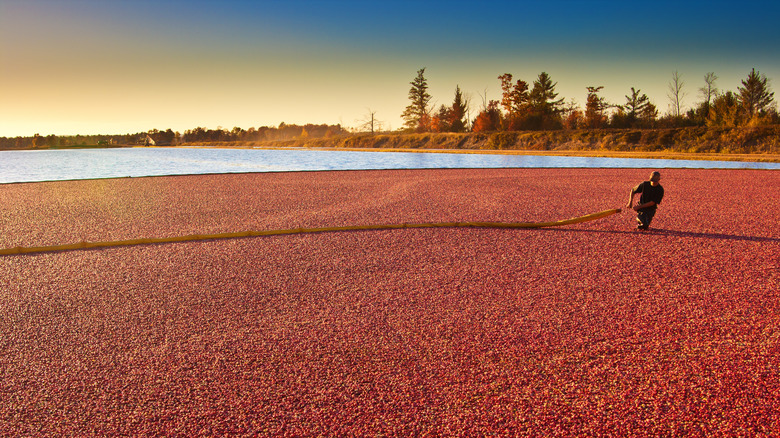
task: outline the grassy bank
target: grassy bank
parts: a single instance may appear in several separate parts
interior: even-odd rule
[[[349,149],[426,150],[497,151],[512,151],[548,154],[565,154],[609,156],[621,155],[666,156],[673,158],[689,158],[689,154],[702,155],[696,158],[739,159],[743,155],[749,155],[749,159],[761,161],[780,161],[780,125],[738,128],[714,128],[696,127],[665,129],[590,130],[476,133],[362,134],[324,138],[301,138],[283,141],[225,142],[218,145],[225,146],[333,148]]]

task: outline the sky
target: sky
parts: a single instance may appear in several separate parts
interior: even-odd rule
[[[723,91],[736,91],[753,67],[769,78],[773,92],[780,80],[780,1],[684,1],[582,0],[512,1],[408,0],[386,1],[346,0],[0,0],[0,136],[120,134],[170,129],[181,132],[198,127],[226,129],[313,123],[358,127],[372,111],[386,129],[400,129],[411,81],[423,67],[434,106],[451,105],[457,86],[470,98],[472,119],[486,100],[500,100],[499,74],[509,73],[532,84],[541,71],[550,74],[560,97],[584,107],[588,86],[603,86],[602,94],[610,103],[623,104],[632,86],[646,93],[662,114],[669,110],[668,85],[676,70],[684,82],[684,106],[690,108],[702,100],[699,91],[708,71],[718,75],[716,86]]]

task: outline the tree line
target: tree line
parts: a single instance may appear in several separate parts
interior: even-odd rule
[[[304,138],[325,138],[348,133],[341,125],[313,124],[299,125],[282,123],[277,127],[264,127],[244,129],[238,127],[228,130],[220,127],[213,129],[199,127],[179,133],[170,129],[162,130],[154,129],[146,132],[118,135],[85,135],[63,136],[52,135],[42,136],[37,134],[31,137],[0,137],[0,149],[66,148],[84,146],[105,146],[146,145],[173,146],[185,144],[199,144],[225,142],[245,143],[269,141],[279,141]]]
[[[683,99],[686,93],[681,75],[675,71],[668,85],[670,112],[660,117],[657,108],[641,90],[632,87],[621,104],[608,102],[600,94],[604,86],[588,86],[585,108],[581,108],[572,102],[567,104],[555,91],[556,84],[546,72],[542,72],[531,84],[508,73],[498,76],[502,93],[500,101],[483,99],[482,105],[474,120],[467,117],[470,103],[457,85],[452,104],[433,108],[423,67],[412,81],[408,96],[410,103],[401,115],[407,132],[468,132],[556,130],[563,129],[644,128],[668,128],[692,126],[723,127],[754,126],[780,123],[780,119],[767,77],[753,68],[736,91],[721,92],[717,87],[718,76],[711,72],[705,74],[702,87],[698,89],[701,100],[692,108],[683,113]]]
[[[706,73],[699,91],[700,100],[689,110],[683,112],[683,99],[686,95],[685,84],[679,72],[674,72],[668,86],[670,111],[661,117],[657,108],[640,89],[632,87],[621,104],[609,102],[600,94],[604,86],[588,86],[585,107],[581,108],[573,102],[567,103],[555,90],[557,83],[544,71],[531,84],[508,73],[497,76],[501,89],[501,100],[488,100],[482,95],[482,104],[474,118],[470,116],[471,100],[456,86],[452,103],[434,108],[423,67],[412,81],[408,96],[410,102],[401,115],[404,121],[402,132],[471,132],[568,130],[618,128],[666,128],[701,126],[722,128],[779,124],[780,118],[767,77],[753,68],[735,91],[721,91],[717,86],[718,77],[712,72]],[[30,137],[0,138],[0,149],[61,148],[95,145],[99,146],[152,144],[160,145],[202,144],[231,142],[238,144],[338,136],[350,133],[340,125],[314,124],[299,125],[282,123],[277,127],[210,129],[199,127],[179,133],[169,129],[119,135],[34,136]],[[357,130],[374,133],[381,130],[382,122],[376,118],[376,112],[369,110],[370,114]]]
[[[186,131],[181,135],[180,143],[236,142],[250,142],[279,141],[304,138],[326,138],[347,133],[341,125],[315,124],[297,125],[282,123],[277,127],[270,127],[250,128],[246,130],[236,127],[229,131],[218,127],[215,131],[200,127]]]

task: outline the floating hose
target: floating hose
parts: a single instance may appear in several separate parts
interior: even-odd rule
[[[158,238],[145,238],[128,240],[97,242],[82,242],[70,244],[36,247],[19,247],[0,249],[0,256],[63,251],[121,246],[169,243],[195,241],[240,238],[262,236],[282,235],[345,231],[378,230],[410,228],[470,227],[477,228],[538,228],[562,226],[595,220],[621,212],[621,209],[612,209],[579,217],[553,222],[531,222],[519,223],[485,222],[412,223],[381,225],[372,225],[291,229],[237,232],[213,234],[199,234],[182,236]]]

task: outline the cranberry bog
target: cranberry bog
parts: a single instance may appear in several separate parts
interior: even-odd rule
[[[636,231],[632,212],[571,226],[540,229],[435,228],[316,233],[0,256],[0,435],[5,436],[651,436],[761,436],[780,431],[780,236],[776,195],[780,190],[779,171],[660,169],[666,194],[648,233]],[[358,225],[439,222],[537,222],[559,220],[626,205],[630,188],[648,177],[651,169],[433,170],[309,172],[162,177],[0,185],[0,248],[242,231]]]

